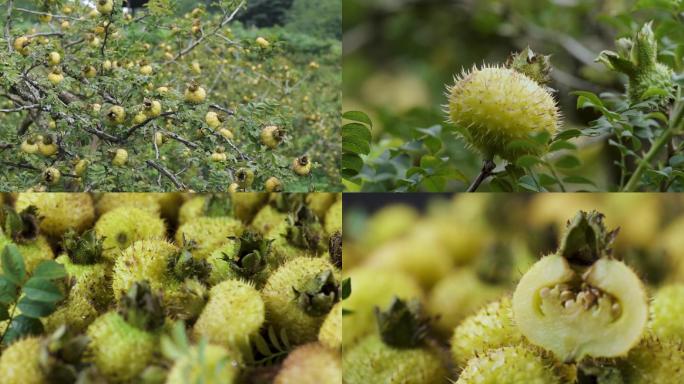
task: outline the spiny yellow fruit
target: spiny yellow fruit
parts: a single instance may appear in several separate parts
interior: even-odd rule
[[[239,361],[235,357],[235,353],[231,353],[223,347],[211,344],[203,346],[192,346],[188,353],[176,360],[167,377],[166,384],[183,384],[190,383],[217,384],[229,384],[233,383],[237,380]]]
[[[240,188],[244,189],[248,189],[253,183],[255,175],[253,170],[249,168],[239,168],[235,173],[235,177],[236,181],[240,187]]]
[[[15,210],[21,211],[32,205],[38,209],[38,216],[41,217],[40,226],[40,230],[47,235],[55,237],[61,237],[67,230],[72,229],[80,233],[91,226],[94,221],[95,215],[92,198],[89,193],[20,193],[15,203]]]
[[[53,16],[50,14],[42,14],[38,16],[40,22],[45,23],[49,23],[52,19]]]
[[[54,66],[58,65],[61,61],[61,56],[58,52],[52,51],[54,52],[50,52],[48,56],[48,64]]]
[[[266,312],[264,301],[257,290],[249,283],[239,280],[227,280],[211,288],[209,295],[209,300],[202,311],[193,328],[193,332],[196,338],[205,337],[212,343],[235,350],[245,345],[251,337],[257,334],[265,321]]]
[[[325,259],[319,258],[300,257],[289,261],[284,264],[271,274],[262,290],[262,294],[269,316],[269,320],[278,328],[285,329],[290,340],[296,344],[300,344],[316,340],[321,325],[334,304],[339,300],[339,271]]]
[[[54,119],[50,118],[48,121],[48,128],[53,130],[56,129],[56,123]]]
[[[53,167],[48,167],[43,171],[42,176],[43,180],[49,185],[53,185],[58,183],[61,177],[61,173],[57,168]]]
[[[550,363],[536,351],[523,345],[488,350],[484,355],[472,358],[461,373],[456,384],[516,384],[520,383],[533,384],[560,384],[564,382],[560,375],[556,373]]]
[[[52,136],[49,135],[44,137],[41,141],[38,142],[38,148],[42,155],[50,157],[57,154],[59,147],[54,141]]]
[[[58,306],[54,312],[42,320],[46,331],[50,333],[65,325],[73,332],[84,332],[90,324],[99,316],[98,312],[88,300],[81,296],[70,296]]]
[[[159,215],[161,211],[160,199],[167,194],[163,193],[130,193],[104,193],[97,197],[95,207],[98,215],[102,215],[114,209],[124,206],[130,206],[145,210],[155,215]]]
[[[243,224],[238,220],[231,217],[224,216],[220,217],[199,217],[181,225],[176,232],[175,239],[177,244],[183,244],[187,242],[194,242],[193,256],[203,259],[212,253],[215,249],[223,244],[228,237],[243,235],[244,228]]]
[[[54,68],[48,75],[47,77],[49,82],[54,85],[57,85],[63,81],[64,77],[60,70],[58,68]]]
[[[91,66],[85,66],[83,69],[83,76],[87,78],[94,78],[97,74],[97,70],[94,66],[90,65]]]
[[[263,144],[270,148],[274,148],[278,146],[278,144],[283,140],[284,132],[276,126],[271,125],[263,128],[260,134],[260,138],[262,143]]]
[[[471,71],[465,71],[455,79],[455,84],[448,88],[449,97],[448,110],[451,122],[462,128],[465,141],[474,147],[487,158],[492,158],[497,155],[512,162],[518,157],[531,151],[528,147],[511,146],[511,141],[528,139],[531,134],[546,132],[552,135],[559,129],[559,112],[551,94],[536,82],[527,76],[512,69],[494,66],[490,67],[486,66],[479,69],[474,67]]]
[[[29,48],[28,47],[30,43],[30,39],[25,36],[21,36],[15,39],[13,44],[14,48],[24,56],[27,56],[30,52]]]
[[[34,154],[38,152],[39,148],[34,138],[30,137],[30,138],[25,139],[20,146],[20,149],[25,153],[30,154]]]
[[[123,166],[127,163],[128,157],[128,153],[125,149],[121,148],[117,148],[114,153],[114,157],[112,159],[112,164],[116,166]]]
[[[650,309],[651,313],[649,325],[650,331],[661,340],[665,341],[670,340],[680,342],[684,342],[684,324],[681,320],[684,316],[684,284],[673,284],[662,287],[658,290],[652,299]]]
[[[645,384],[668,383],[679,380],[684,372],[684,349],[680,341],[672,340],[660,340],[652,336],[648,336],[639,344],[629,352],[626,358],[622,360],[618,363],[623,381],[622,382],[626,384]]]
[[[141,124],[147,120],[147,117],[145,113],[141,111],[135,115],[133,119],[133,123],[137,125],[140,124]]]
[[[204,102],[206,98],[206,93],[205,89],[197,84],[193,83],[186,88],[184,95],[184,98],[186,102],[193,104],[200,104]]]
[[[318,341],[323,345],[332,350],[342,350],[342,311],[344,302],[340,301],[333,307],[321,326],[318,336]]]
[[[164,239],[166,232],[166,227],[164,222],[159,216],[138,208],[129,206],[125,206],[111,210],[100,217],[95,224],[95,230],[98,237],[103,239],[103,256],[113,262],[119,256],[121,251],[127,248],[136,241],[143,240],[159,240]]]
[[[341,359],[339,353],[328,349],[317,343],[311,343],[299,347],[292,351],[285,360],[273,383],[276,384],[342,384],[342,379],[343,375]]]
[[[50,245],[45,236],[39,235],[33,240],[15,243],[24,260],[26,272],[31,273],[42,261],[51,260],[54,258],[54,253]],[[8,234],[3,233],[2,229],[0,229],[0,252],[9,244],[14,243]],[[3,264],[0,260],[0,266]]]
[[[28,337],[15,342],[5,349],[0,356],[0,377],[4,384],[43,384],[47,383],[47,378],[43,372],[39,360],[41,345],[41,340],[36,337]]]
[[[143,107],[146,114],[151,117],[157,117],[161,114],[162,108],[161,104],[159,101],[155,100],[145,99],[143,102]]]
[[[226,153],[220,152],[215,152],[210,155],[210,160],[214,162],[222,162],[227,160],[227,156]]]
[[[304,155],[294,159],[292,165],[293,165],[293,169],[297,175],[304,176],[309,174],[312,166],[309,157],[306,155]]]
[[[112,12],[113,8],[113,0],[98,0],[96,6],[97,11],[101,14],[104,15],[108,15]]]
[[[268,48],[270,45],[269,41],[262,37],[257,37],[257,39],[255,41],[257,45],[264,49]]]
[[[125,120],[126,114],[125,109],[121,106],[117,105],[110,107],[106,115],[106,120],[109,125],[117,125],[122,124]]]
[[[343,203],[341,199],[339,199],[331,205],[326,213],[324,223],[324,227],[327,234],[331,235],[337,232],[342,232],[342,213]]]
[[[273,176],[269,178],[268,178],[265,183],[264,185],[267,192],[282,192],[283,188],[282,183],[279,179]]]
[[[210,111],[208,112],[207,112],[205,117],[205,121],[209,127],[213,128],[217,128],[221,123],[219,116],[216,112]]]

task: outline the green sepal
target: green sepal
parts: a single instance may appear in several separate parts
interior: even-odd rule
[[[268,260],[271,254],[271,245],[274,240],[266,240],[259,233],[252,231],[247,231],[237,240],[239,244],[239,249],[235,257],[228,257],[227,260],[231,269],[236,273],[244,278],[251,279],[264,270],[268,264]]]
[[[288,215],[288,226],[286,236],[290,243],[300,248],[315,251],[320,251],[322,244],[324,230],[317,216],[307,206],[300,206],[298,210]]]
[[[118,313],[131,325],[146,331],[153,331],[161,327],[164,323],[164,312],[162,306],[160,297],[152,291],[147,281],[135,282],[128,291],[126,295],[122,297],[119,304]]]
[[[35,240],[38,236],[40,232],[39,228],[38,209],[34,206],[29,206],[19,213],[7,206],[3,207],[4,213],[4,217],[3,230],[15,243],[22,244]]]
[[[619,228],[612,231],[607,230],[603,221],[604,215],[596,211],[588,213],[584,211],[579,211],[572,220],[568,221],[564,235],[562,237],[558,253],[565,258],[571,263],[585,266],[590,265],[602,257],[607,257],[611,255],[612,251],[611,247],[619,231]]]
[[[186,279],[197,279],[203,282],[209,278],[211,271],[211,265],[206,260],[193,257],[192,253],[193,245],[191,241],[182,248],[175,255],[169,259],[168,268],[169,270],[177,279],[182,281]]]
[[[64,324],[46,338],[41,345],[39,357],[39,362],[42,369],[46,376],[48,382],[55,383],[76,383],[80,372],[87,365],[81,360],[89,342],[89,338],[84,335],[76,335],[71,333]]]
[[[340,287],[331,270],[326,270],[316,275],[312,278],[299,290],[293,287],[297,304],[303,311],[312,316],[322,316],[328,313],[336,302],[338,302],[340,297]]]
[[[550,74],[551,70],[550,55],[541,55],[533,52],[530,47],[526,47],[525,49],[518,53],[511,54],[506,63],[506,67],[514,70],[527,76],[541,85],[547,85],[550,81]]]
[[[394,297],[388,309],[384,312],[375,306],[375,313],[379,334],[384,343],[395,348],[415,348],[421,346],[427,335],[429,328],[429,322],[427,318],[423,316],[421,305],[418,300],[405,301],[397,297]]]
[[[63,235],[62,246],[66,253],[75,264],[84,264],[88,265],[97,263],[101,260],[103,248],[103,239],[97,236],[94,229],[90,229],[81,234],[71,229]]]

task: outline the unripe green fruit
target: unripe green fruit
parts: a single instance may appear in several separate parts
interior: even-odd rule
[[[95,215],[92,199],[89,193],[20,193],[15,203],[15,210],[21,211],[32,205],[38,209],[38,214],[42,219],[40,222],[40,228],[42,232],[50,236],[60,237],[69,229],[73,229],[78,232],[81,232],[92,225]]]
[[[99,238],[103,238],[103,256],[110,261],[114,262],[121,252],[136,241],[141,240],[163,240],[166,234],[166,229],[164,221],[156,215],[144,210],[137,208],[124,206],[110,211],[101,216],[95,224],[95,230]]]
[[[376,212],[374,215],[367,220],[365,231],[363,235],[363,243],[368,247],[372,249],[406,233],[414,226],[419,217],[417,210],[410,205],[398,204],[393,204],[384,207]]]
[[[209,300],[193,327],[193,333],[197,338],[205,337],[212,343],[224,346],[232,350],[236,350],[250,341],[250,338],[257,334],[264,323],[266,310],[264,303],[258,291],[251,284],[238,280],[227,280],[211,288],[209,295]]]
[[[176,232],[175,239],[177,244],[186,244],[189,242],[193,242],[194,247],[192,251],[194,257],[201,259],[205,259],[217,248],[223,244],[228,237],[237,237],[243,234],[244,228],[243,223],[233,217],[200,217],[181,225]]]
[[[262,208],[259,211],[254,217],[250,225],[255,230],[259,233],[270,239],[275,239],[280,237],[286,233],[288,223],[287,222],[287,214],[279,211],[271,205],[267,205]]]
[[[180,225],[191,221],[196,218],[204,216],[205,203],[207,199],[207,196],[198,196],[190,199],[184,202],[181,206],[179,210],[179,216],[178,221]]]
[[[529,135],[544,132],[552,135],[558,130],[559,114],[556,104],[551,94],[532,79],[514,70],[500,67],[484,67],[480,69],[474,68],[469,72],[465,71],[455,79],[455,85],[449,88],[449,115],[451,122],[462,128],[466,142],[476,148],[487,158],[492,158],[497,155],[507,160],[512,161],[524,154],[539,152],[538,150],[509,146],[513,141],[528,139]]]
[[[285,329],[290,340],[295,344],[302,344],[317,339],[319,329],[329,311],[339,298],[338,294],[340,275],[336,268],[326,260],[319,258],[301,257],[288,261],[271,274],[262,290],[262,294],[269,315],[269,319],[277,329]],[[320,285],[312,284],[324,275],[328,274],[326,280],[320,281]]]
[[[619,363],[621,373],[624,384],[649,384],[677,382],[682,376],[682,367],[684,364],[684,350],[680,341],[672,340],[661,340],[651,337],[646,337],[641,343],[631,350],[626,358]]]
[[[326,317],[319,331],[318,340],[324,346],[332,350],[341,350],[342,346],[342,317],[343,302],[341,301],[334,305],[333,307]]]
[[[40,366],[39,359],[39,354],[41,346],[41,342],[39,338],[35,337],[28,337],[15,342],[2,352],[0,356],[0,377],[3,384],[43,384],[47,383],[47,379]]]
[[[26,272],[31,273],[37,265],[44,261],[54,259],[54,253],[47,240],[44,236],[40,235],[33,240],[16,244],[17,247],[24,260]],[[11,238],[4,234],[1,227],[0,229],[0,253],[4,249],[6,245],[13,243]],[[2,266],[2,262],[0,259],[0,267]]]
[[[108,267],[104,263],[86,264],[77,264],[72,261],[69,256],[62,254],[54,260],[64,266],[68,276],[69,290],[69,297],[80,297],[89,302],[97,309],[103,309],[108,306],[112,298]]]
[[[684,312],[684,284],[675,284],[662,287],[657,291],[652,300],[650,308],[651,314],[651,318],[649,324],[650,331],[659,339],[663,341],[669,341],[684,342]]]
[[[345,384],[388,383],[419,384],[444,384],[449,375],[437,352],[427,348],[396,348],[386,345],[378,335],[370,335],[350,349],[345,351],[343,358],[343,367]]]
[[[61,326],[66,325],[70,331],[77,332],[83,332],[94,320],[98,318],[99,314],[92,304],[81,295],[72,295],[70,291],[69,297],[57,307],[55,311],[47,317],[43,319],[43,324],[45,329],[48,333],[52,333]]]
[[[123,206],[132,206],[149,212],[155,215],[159,215],[161,210],[159,199],[165,194],[149,193],[103,193],[97,201],[95,205],[98,215],[102,215],[116,208]]]
[[[352,280],[352,294],[343,302],[343,308],[348,309],[351,313],[342,317],[343,331],[343,347],[349,347],[362,337],[377,330],[373,312],[375,307],[386,308],[396,296],[402,299],[422,299],[423,293],[420,287],[414,278],[404,272],[369,268],[359,268],[349,272],[347,277]]]
[[[336,232],[342,232],[342,210],[343,206],[342,204],[342,200],[338,200],[329,208],[325,216],[325,220],[324,227],[327,234],[331,235]]]
[[[169,373],[165,383],[170,384],[202,383],[205,384],[231,384],[235,382],[238,372],[238,364],[234,357],[224,348],[216,345],[208,344],[204,348],[197,346],[192,347],[188,354],[178,359],[174,364]]]
[[[523,343],[522,335],[516,326],[513,317],[510,298],[504,297],[500,300],[489,304],[473,315],[467,318],[455,328],[451,340],[451,354],[456,367],[463,368],[470,359],[478,355],[483,355],[487,350]]]
[[[338,353],[323,346],[317,343],[311,343],[299,347],[292,351],[285,360],[273,383],[276,384],[341,384],[343,375],[341,359]]]
[[[489,350],[485,355],[471,359],[461,373],[456,384],[517,384],[521,383],[532,384],[563,384],[561,377],[555,373],[552,366],[538,353],[522,345]]]
[[[505,287],[486,283],[481,280],[472,268],[465,268],[452,272],[437,283],[430,292],[427,302],[427,311],[436,318],[434,326],[444,334],[448,334],[465,318],[474,313],[485,304],[501,297],[505,291]]]
[[[87,335],[91,340],[88,346],[88,352],[93,363],[97,366],[98,370],[112,382],[117,383],[129,382],[147,367],[158,347],[158,341],[156,336],[129,324],[117,312],[109,312],[97,318],[88,328]]]

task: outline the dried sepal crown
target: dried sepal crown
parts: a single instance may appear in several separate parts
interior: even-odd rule
[[[611,256],[612,252],[611,246],[619,232],[619,228],[609,231],[605,228],[604,215],[596,211],[589,212],[579,211],[573,218],[567,222],[566,228],[561,240],[558,253],[573,264],[588,265],[603,257]]]
[[[64,235],[62,241],[62,246],[71,260],[76,264],[94,264],[99,262],[102,258],[103,244],[103,239],[98,237],[94,229],[90,229],[81,234],[79,234],[71,228]]]
[[[387,310],[383,311],[377,307],[375,309],[376,320],[380,336],[384,343],[395,348],[416,348],[422,345],[429,331],[429,319],[424,316],[420,302],[416,300],[407,301],[394,296]]]
[[[86,374],[82,371],[83,365],[82,358],[89,342],[89,338],[84,335],[78,335],[74,334],[63,324],[41,342],[38,359],[42,370],[45,372],[47,381],[57,383],[76,382]]]
[[[253,277],[264,270],[268,264],[268,260],[271,254],[271,245],[273,241],[265,239],[259,233],[248,230],[241,236],[237,240],[239,244],[237,255],[235,257],[228,260],[230,266],[232,270],[242,277],[249,278]]]
[[[291,243],[300,248],[316,251],[321,249],[323,237],[323,228],[318,218],[311,209],[304,205],[300,205],[297,209],[289,214],[288,219],[288,225],[286,237]]]
[[[121,300],[119,304],[118,311],[119,315],[131,325],[142,330],[149,331],[155,330],[161,327],[164,323],[165,318],[160,296],[152,292],[148,281],[141,281],[133,284],[126,294]]]
[[[341,292],[339,282],[336,280],[332,270],[325,270],[313,276],[300,290],[293,287],[297,303],[300,308],[311,316],[322,316],[328,313],[335,303],[339,301]]]
[[[40,232],[39,227],[38,209],[34,206],[29,206],[20,212],[17,212],[13,209],[7,206],[3,207],[4,217],[3,229],[6,235],[12,238],[13,241],[17,243],[24,243],[34,240],[38,237]]]
[[[528,47],[518,53],[512,53],[509,57],[506,63],[506,67],[514,70],[527,76],[541,85],[545,85],[549,83],[550,79],[551,66],[550,61],[550,55],[543,55],[533,52],[531,48]]]

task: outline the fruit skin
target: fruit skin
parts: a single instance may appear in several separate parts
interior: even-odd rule
[[[277,178],[273,176],[269,178],[268,178],[265,183],[265,188],[267,192],[282,192],[283,187],[281,181]]]
[[[28,56],[30,52],[28,45],[31,43],[30,39],[25,36],[20,36],[14,40],[13,45],[15,49],[16,50],[21,54],[24,56]]]
[[[276,148],[283,138],[283,134],[281,130],[276,126],[267,126],[263,128],[260,134],[261,143],[272,149]]]
[[[195,84],[191,84],[185,91],[184,96],[185,101],[192,104],[200,104],[204,102],[206,98],[206,92],[204,88]]]
[[[49,167],[44,170],[42,175],[43,179],[47,184],[52,185],[56,184],[59,182],[61,175],[60,171],[56,168],[52,167]]]
[[[239,168],[235,173],[235,177],[236,181],[240,187],[244,189],[248,189],[253,183],[255,175],[253,170],[249,168]]]
[[[684,351],[680,341],[659,339],[651,335],[649,335],[630,351],[626,358],[618,362],[618,366],[620,370],[624,384],[645,384],[666,383],[673,382],[673,377],[678,379],[682,377],[682,367],[684,363]]]
[[[651,301],[649,329],[657,338],[663,341],[670,340],[680,342],[684,342],[684,325],[681,320],[684,316],[684,284],[672,284],[660,288],[655,294]]]
[[[325,216],[325,220],[324,225],[325,231],[329,236],[337,232],[342,232],[342,226],[343,204],[341,198],[334,203],[330,206]]]
[[[111,262],[115,261],[119,256],[121,252],[135,242],[141,240],[161,240],[165,238],[166,232],[166,227],[164,221],[156,215],[138,208],[128,206],[124,206],[112,210],[101,216],[96,223],[94,228],[98,237],[103,239],[103,257]]]
[[[341,301],[334,305],[321,326],[318,336],[318,341],[324,346],[332,350],[341,351],[342,347],[342,316],[343,302]]]
[[[15,203],[15,210],[21,211],[32,205],[37,206],[39,216],[42,218],[40,222],[40,230],[47,235],[54,237],[60,237],[69,229],[73,229],[78,232],[81,232],[92,225],[95,215],[92,198],[90,194],[86,193],[20,193]]]
[[[452,272],[438,281],[429,294],[426,307],[429,313],[437,318],[433,326],[444,334],[448,334],[468,316],[474,313],[486,304],[500,298],[506,291],[505,287],[489,284],[481,280],[472,268],[466,267]]]
[[[59,148],[52,138],[49,136],[38,142],[38,148],[41,154],[48,157],[53,156],[57,153]]]
[[[310,343],[299,347],[293,350],[284,361],[282,367],[274,380],[274,384],[342,384],[342,379],[343,375],[341,359],[338,353],[328,349],[317,343]]]
[[[210,111],[206,113],[205,117],[205,121],[209,127],[213,128],[217,128],[221,123],[221,122],[217,113],[212,111]]]
[[[116,149],[115,154],[112,160],[112,164],[116,166],[123,166],[127,163],[128,157],[128,153],[125,149],[120,148]]]
[[[239,237],[244,232],[244,225],[238,220],[231,217],[201,217],[181,225],[176,232],[175,239],[177,244],[184,244],[184,241],[193,241],[195,246],[192,252],[194,257],[204,259],[211,254],[214,250],[225,242],[226,238],[233,236]]]
[[[451,340],[451,355],[456,367],[463,368],[470,359],[478,355],[483,355],[487,350],[523,343],[523,337],[516,326],[513,316],[510,297],[503,297],[498,301],[492,302],[473,315],[468,317],[455,328]]]
[[[125,120],[126,114],[125,109],[120,106],[116,105],[111,107],[110,107],[106,115],[107,123],[110,125],[116,125],[123,124]]]
[[[146,114],[150,117],[152,118],[157,117],[161,114],[162,108],[162,107],[161,103],[157,100],[150,100],[146,99],[143,104],[144,109]]]
[[[304,176],[308,175],[310,173],[312,165],[310,160],[307,155],[303,155],[293,160],[292,167],[293,165],[293,169],[297,175]]]
[[[289,339],[294,344],[301,344],[316,340],[320,327],[325,319],[325,315],[312,315],[301,308],[297,302],[298,296],[295,290],[302,293],[306,289],[305,285],[312,279],[323,272],[331,272],[333,278],[336,282],[340,281],[339,271],[324,258],[316,258],[300,257],[289,261],[284,264],[271,274],[262,290],[262,294],[269,317],[269,321],[277,328],[285,329]]]
[[[404,272],[363,267],[349,271],[346,277],[350,278],[353,283],[352,294],[343,302],[343,308],[350,310],[352,313],[342,318],[342,325],[343,347],[348,348],[365,335],[377,331],[375,317],[373,312],[375,307],[385,308],[389,305],[395,296],[402,299],[423,299],[423,291],[413,277]]]
[[[220,345],[232,350],[236,350],[243,346],[252,337],[257,334],[264,323],[266,314],[264,301],[258,291],[249,283],[235,279],[223,281],[210,289],[209,300],[197,320],[193,328],[193,333],[196,338],[206,337],[210,343]]]
[[[108,15],[112,12],[113,8],[113,0],[98,0],[96,4],[96,8],[99,13],[103,15]]]
[[[211,161],[216,162],[223,162],[227,160],[227,156],[225,153],[221,153],[213,152],[210,157]]]
[[[20,149],[25,153],[29,154],[33,154],[37,153],[39,149],[38,145],[33,139],[29,138],[29,139],[24,140],[20,146]]]
[[[63,81],[64,77],[60,72],[52,71],[47,76],[48,81],[53,85],[57,85]]]
[[[234,354],[229,352],[225,348],[215,345],[207,344],[202,351],[199,346],[192,346],[188,354],[179,358],[174,364],[169,373],[165,383],[168,384],[181,384],[201,382],[205,384],[231,384],[235,382],[238,375],[238,361],[234,358]],[[222,367],[218,370],[219,365]]]
[[[44,327],[47,332],[53,332],[63,325],[66,325],[71,331],[78,332],[83,332],[99,315],[98,311],[94,308],[92,304],[82,297],[78,296],[74,297],[70,297],[60,304],[55,311],[47,317],[43,319],[43,323]]]
[[[563,383],[562,379],[549,367],[549,363],[537,352],[522,345],[491,349],[483,355],[470,360],[460,375],[456,384],[516,384],[520,383],[537,384],[559,384]]]
[[[356,345],[345,352],[343,358],[343,371],[346,384],[387,383],[420,384],[444,384],[449,376],[448,372],[436,351],[426,348],[394,348],[385,344],[376,333],[366,337]]]
[[[61,61],[61,57],[59,53],[54,51],[48,54],[48,64],[54,66],[58,65]]]
[[[263,49],[269,48],[270,44],[265,38],[261,37],[257,37],[257,38],[255,41],[257,45]]]
[[[41,340],[36,337],[28,337],[15,342],[5,349],[0,356],[0,374],[3,384],[43,384],[47,383],[47,378],[43,372],[40,365],[39,359],[41,344]]]
[[[147,367],[158,347],[157,336],[133,326],[128,323],[117,313],[113,311],[105,314],[96,319],[88,328],[87,335],[91,340],[88,346],[88,351],[92,361],[98,368],[100,372],[112,382],[118,383],[129,382]]]
[[[448,88],[449,98],[448,110],[450,121],[463,129],[464,138],[467,143],[482,153],[485,158],[492,159],[497,155],[511,162],[523,154],[534,154],[541,151],[534,149],[511,148],[507,145],[515,140],[527,139],[529,134],[546,132],[552,135],[559,129],[559,112],[552,95],[533,80],[515,70],[499,67],[485,67],[479,69],[475,68],[456,77],[454,86]]]
[[[165,193],[137,193],[130,192],[126,193],[104,193],[96,197],[95,209],[98,215],[102,215],[114,209],[124,206],[130,206],[145,210],[155,215],[159,215],[161,211],[160,199],[164,198],[167,194]],[[171,192],[168,195],[173,195]]]

